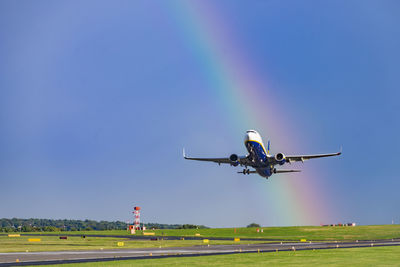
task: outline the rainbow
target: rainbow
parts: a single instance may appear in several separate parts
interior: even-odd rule
[[[295,131],[297,122],[285,118],[295,118],[294,114],[290,114],[284,110],[279,110],[280,116],[275,115],[279,109],[279,103],[283,103],[268,86],[267,78],[258,75],[250,58],[244,54],[245,50],[235,38],[233,28],[228,25],[229,21],[213,1],[179,1],[179,3],[172,3],[169,9],[178,30],[182,35],[198,61],[203,72],[219,103],[220,111],[226,119],[232,131],[244,133],[246,129],[254,129],[271,138],[272,146],[284,151],[292,151],[299,148],[301,136]],[[253,189],[255,194],[259,194],[262,201],[268,206],[271,220],[262,224],[279,226],[294,225],[317,225],[326,221],[332,208],[327,205],[323,195],[324,190],[317,184],[318,174],[307,172],[307,174],[283,175],[272,177],[273,181],[255,185]]]

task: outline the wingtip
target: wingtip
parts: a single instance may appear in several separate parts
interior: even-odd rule
[[[338,153],[338,155],[341,155],[342,153],[342,146],[341,144],[340,149]]]
[[[187,157],[186,158],[185,148],[183,148],[183,158],[186,159]]]

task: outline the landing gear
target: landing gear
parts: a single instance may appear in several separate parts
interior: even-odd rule
[[[249,175],[250,173],[254,173],[254,171],[252,171],[249,169],[248,168],[246,164],[245,167],[242,171],[237,172],[240,174],[242,174],[247,175],[245,174]]]
[[[242,172],[244,175],[247,174],[249,175],[250,174],[250,170],[246,168],[245,170],[244,168]]]

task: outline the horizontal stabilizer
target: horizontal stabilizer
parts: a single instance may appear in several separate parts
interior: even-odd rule
[[[245,174],[251,174],[258,173],[256,171],[252,171],[248,170],[249,171],[241,171],[236,173]]]
[[[275,168],[274,173],[284,173],[297,172],[301,172],[301,170],[276,170]]]

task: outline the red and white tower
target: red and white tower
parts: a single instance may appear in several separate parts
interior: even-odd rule
[[[134,226],[135,230],[140,230],[140,209],[142,208],[138,207],[134,207],[134,212],[133,210],[134,218]]]

